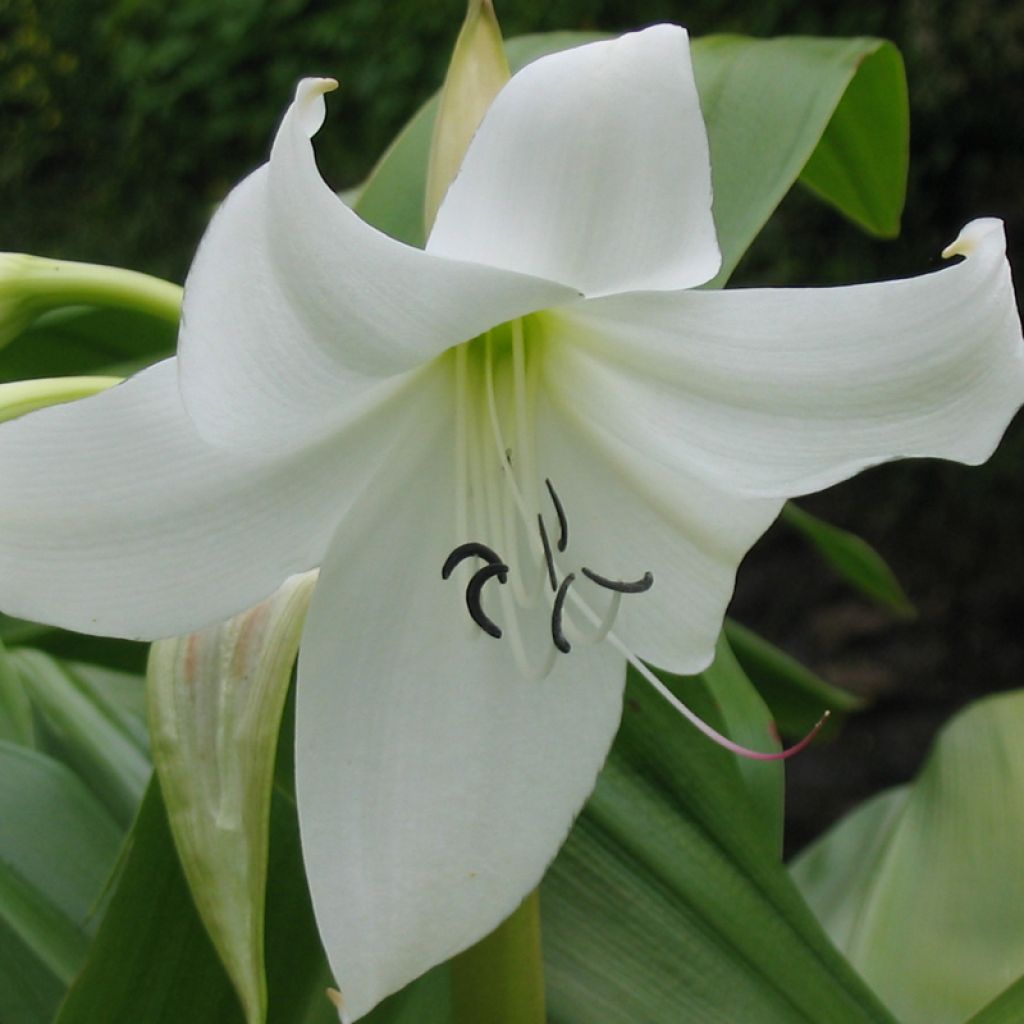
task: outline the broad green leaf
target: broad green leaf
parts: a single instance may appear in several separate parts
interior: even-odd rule
[[[904,618],[914,617],[915,609],[890,568],[878,553],[862,538],[810,514],[792,502],[787,502],[781,518],[811,542],[828,564],[849,584],[879,605]]]
[[[0,913],[0,1019],[11,1024],[50,1024],[55,1007],[59,1004],[66,986],[22,942]]]
[[[153,780],[130,836],[122,875],[83,971],[74,981],[55,1024],[96,1024],[101,1021],[155,1024],[244,1024],[245,1018],[234,991],[194,907],[174,847],[159,787]],[[329,982],[306,891],[293,801],[278,789],[273,800],[267,900],[267,965],[271,1024],[337,1024],[324,992]]]
[[[174,352],[178,327],[168,321],[133,311],[79,306],[59,310],[43,315],[0,352],[0,382],[73,375],[108,375],[123,376]]]
[[[144,740],[125,718],[122,711],[93,684],[81,678],[66,666],[41,651],[20,649],[10,652],[9,657],[45,727],[47,750],[67,763],[93,791],[123,828],[127,828],[134,816],[151,771]]]
[[[492,1024],[546,1024],[545,991],[541,941],[541,925],[538,893],[535,889],[508,918],[486,937],[453,958],[450,964],[451,989],[454,1020],[460,1024],[475,1024],[485,1019]]]
[[[724,633],[719,638],[714,663],[697,678],[715,701],[723,723],[725,733],[733,740],[752,749],[768,752],[781,749],[771,712],[748,677],[733,651],[730,642]],[[769,847],[781,855],[783,839],[784,771],[782,762],[765,762],[736,758],[736,763]]]
[[[63,630],[47,625],[14,618],[0,613],[0,641],[9,648],[20,646],[31,646],[66,659],[83,660],[95,664],[136,673],[144,671],[149,645],[144,643],[101,637],[93,637]]]
[[[899,233],[909,165],[909,103],[904,65],[901,55],[894,46],[883,44],[872,52],[866,52],[827,128],[801,175],[801,182],[866,230],[882,237],[894,237]]]
[[[881,233],[895,233],[904,199],[908,135],[906,88],[899,57],[892,45],[876,39],[831,40],[799,37],[764,40],[735,36],[710,36],[693,41],[694,68],[711,147],[715,218],[724,265],[713,283],[722,285],[775,208],[811,161],[811,184],[818,194],[869,229]],[[418,112],[386,152],[365,185],[355,207],[362,217],[392,236],[421,247],[424,241],[422,210],[427,157],[437,102],[434,98]],[[513,71],[539,56],[601,38],[595,33],[555,33],[509,40],[505,45]],[[866,158],[851,145],[867,124],[875,131]],[[864,159],[888,163],[864,176]],[[850,182],[860,183],[860,193],[851,197]]]
[[[978,1010],[1024,973],[1024,804],[1020,798],[1024,788],[1024,690],[982,700],[957,717],[941,734],[923,770],[911,786],[883,796],[851,814],[799,858],[792,874],[834,940],[904,1024],[957,1024]]]
[[[96,1024],[101,1021],[152,1024],[245,1024],[245,1017],[233,987],[197,913],[177,857],[160,789],[154,778],[131,832],[121,877],[83,971],[75,980],[54,1024]],[[269,997],[268,1024],[337,1024],[337,1016],[325,994],[332,982],[315,925],[304,874],[294,802],[288,786],[288,768],[293,755],[292,702],[288,703],[279,743],[277,777],[272,799],[267,895],[266,961]],[[448,965],[442,965],[391,998],[365,1018],[367,1024],[450,1024]]]
[[[64,667],[99,706],[103,708],[106,715],[127,735],[133,738],[140,749],[149,752],[149,735],[146,719],[146,700],[145,681],[142,675],[101,666],[65,660]]]
[[[450,972],[450,963],[445,963],[438,966],[387,999],[363,1019],[366,1024],[452,1024],[453,1015]]]
[[[59,1024],[93,1024],[98,1021],[130,1021],[134,1024],[216,1021],[220,1024],[244,1024],[235,996],[193,908],[171,840],[156,780],[150,786],[130,835],[121,877],[82,972],[77,976],[56,1019]]]
[[[890,43],[868,38],[828,39],[801,37],[759,39],[731,36],[708,36],[693,43],[695,72],[709,135],[713,176],[715,218],[724,264],[714,283],[722,285],[787,191],[808,166],[816,165],[819,145],[826,145],[828,174],[818,173],[814,180],[818,193],[856,220],[860,210],[835,183],[861,175],[862,155],[847,144],[865,122],[877,126],[870,156],[897,163],[897,171],[873,173],[864,186],[871,210],[895,211],[895,220],[885,221],[886,233],[896,233],[904,199],[909,130],[902,62]],[[891,95],[886,92],[898,71],[899,88]],[[879,230],[875,219],[860,221],[871,230]],[[843,104],[849,89],[854,94]]]
[[[23,684],[4,647],[0,643],[0,740],[29,747],[35,747],[35,730],[33,721],[32,706]]]
[[[982,1010],[970,1019],[969,1024],[1019,1024],[1024,1018],[1024,975]]]
[[[0,1020],[22,1023],[49,1021],[64,989],[84,960],[102,890],[116,859],[122,832],[101,804],[66,767],[36,751],[0,741],[0,952]]]
[[[832,717],[822,731],[825,735],[834,730],[846,714],[862,709],[866,703],[863,699],[831,685],[787,653],[736,621],[727,618],[725,625],[725,635],[738,661],[771,711],[779,730],[786,736],[801,736],[809,731],[828,709]]]
[[[259,1024],[265,1019],[267,998],[264,965],[264,911],[272,786],[279,728],[302,628],[317,572],[292,577],[267,601],[226,622],[189,635],[155,642],[151,651],[147,687],[154,760],[179,857],[202,920],[237,989],[250,1024]]]
[[[832,1024],[894,1021],[829,942],[760,830],[758,817],[734,758],[691,731],[651,689],[631,673],[620,732],[593,796],[541,886],[550,1019],[558,1024],[677,1024],[681,1021],[728,1024],[818,1024],[826,1018]],[[706,687],[697,678],[677,681],[674,689],[717,727],[723,724]]]

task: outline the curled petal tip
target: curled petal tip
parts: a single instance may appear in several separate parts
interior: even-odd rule
[[[999,218],[988,217],[973,220],[964,227],[955,240],[942,250],[942,257],[948,259],[954,256],[962,256],[967,257],[973,254],[986,238],[995,233],[1003,234],[1003,223]]]
[[[338,80],[331,78],[324,78],[308,77],[301,80],[297,85],[295,98],[296,102],[311,99],[338,89]]]
[[[350,1024],[351,1020],[345,1009],[345,1003],[342,994],[339,990],[332,988],[326,988],[326,994],[327,998],[338,1011],[341,1024]]]
[[[316,134],[323,122],[326,111],[322,96],[338,88],[338,82],[331,78],[304,78],[297,85],[291,112],[298,118],[305,133],[310,137]]]

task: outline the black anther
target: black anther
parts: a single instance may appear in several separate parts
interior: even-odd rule
[[[551,619],[551,632],[553,642],[557,649],[563,653],[571,652],[571,646],[564,634],[562,626],[562,614],[564,604],[569,587],[575,579],[575,574],[569,573],[562,581],[555,596]]]
[[[558,587],[557,577],[549,540],[542,516],[538,514],[537,519],[542,542],[549,580],[552,591],[557,591]]]
[[[628,594],[645,592],[650,589],[654,581],[653,574],[649,571],[645,573],[641,579],[634,581],[619,581],[606,578],[583,566],[580,571],[589,579],[596,584],[610,590]]]
[[[560,531],[560,535],[557,543],[557,547],[560,552],[565,552],[568,540],[568,526],[566,516],[561,502],[550,480],[546,478],[545,482],[557,515]]]
[[[503,561],[490,547],[478,542],[468,542],[456,547],[447,558],[442,568],[442,579],[447,580],[458,564],[468,557],[480,557],[492,565],[499,564]],[[500,578],[500,583],[505,583],[508,576],[503,574]]]
[[[484,612],[481,605],[481,589],[487,581],[496,575],[503,584],[507,578],[508,566],[500,562],[480,568],[472,577],[467,587],[466,594],[466,603],[470,614],[476,624],[491,636],[497,639],[501,639],[502,631]]]

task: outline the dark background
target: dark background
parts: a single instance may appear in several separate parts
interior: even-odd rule
[[[299,76],[324,73],[342,81],[317,150],[327,177],[339,189],[358,183],[401,124],[439,84],[464,7],[460,1],[284,0],[164,1],[0,0],[0,248],[124,265],[181,280],[211,208],[240,176],[263,161],[275,125]],[[936,730],[956,709],[980,694],[1018,686],[1022,676],[1022,533],[1024,429],[1015,423],[995,458],[981,470],[924,461],[880,467],[805,502],[807,508],[863,535],[890,560],[921,614],[908,624],[870,606],[833,578],[803,542],[779,525],[759,544],[742,569],[733,612],[834,682],[873,698],[873,708],[849,722],[840,738],[789,763],[789,846],[794,851],[863,797],[914,775]],[[693,33],[876,35],[894,40],[906,58],[912,110],[912,159],[903,234],[895,243],[869,239],[798,189],[786,201],[733,277],[734,284],[823,284],[882,279],[926,271],[937,265],[939,252],[972,216],[995,215],[1006,219],[1014,265],[1020,267],[1024,236],[1022,119],[1024,90],[1024,5],[986,0],[861,0],[843,5],[805,0],[723,0],[711,3],[497,0],[506,35],[560,28],[623,30],[666,19],[687,25]]]

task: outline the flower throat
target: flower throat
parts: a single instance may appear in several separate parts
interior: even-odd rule
[[[530,324],[516,319],[456,348],[453,354],[456,390],[456,535],[469,538],[452,549],[442,566],[442,578],[447,580],[465,563],[481,562],[468,578],[462,570],[467,610],[473,623],[492,638],[501,639],[506,632],[483,608],[484,590],[500,589],[500,605],[517,661],[527,676],[543,677],[550,671],[556,652],[569,653],[574,642],[595,642],[605,637],[614,622],[622,595],[641,594],[655,583],[650,571],[631,581],[612,579],[584,565],[578,569],[584,578],[611,595],[605,614],[598,619],[595,630],[584,630],[570,621],[566,606],[577,572],[560,573],[556,559],[569,549],[569,518],[553,482],[545,476],[542,490],[536,459],[535,418],[542,339],[526,337]],[[525,618],[546,604],[550,645],[541,665],[531,664],[523,638]],[[542,507],[549,506],[558,533],[549,532]],[[577,604],[590,619],[598,618],[579,599]]]
[[[654,586],[654,574],[647,570],[634,580],[612,579],[587,566],[579,566],[579,573],[587,583],[609,597],[603,615],[596,611],[589,596],[574,588],[577,572],[560,573],[558,560],[570,548],[570,517],[551,478],[541,476],[537,467],[536,430],[540,367],[545,340],[535,328],[536,315],[504,324],[452,350],[456,400],[455,535],[464,539],[445,557],[441,571],[444,581],[456,576],[464,588],[469,621],[473,629],[495,639],[507,638],[520,671],[528,678],[541,679],[549,674],[559,653],[568,654],[575,643],[590,644],[605,640],[681,715],[716,744],[745,758],[767,761],[787,759],[807,747],[828,719],[827,711],[805,737],[786,749],[766,752],[749,749],[724,736],[694,713],[612,630],[623,597],[643,594]],[[538,665],[531,660],[524,639],[528,626],[534,636],[538,618],[543,620],[545,656]],[[484,608],[484,592],[497,591],[502,626]],[[548,508],[558,533],[550,532],[543,508]],[[573,614],[585,620],[589,628],[580,627]]]

